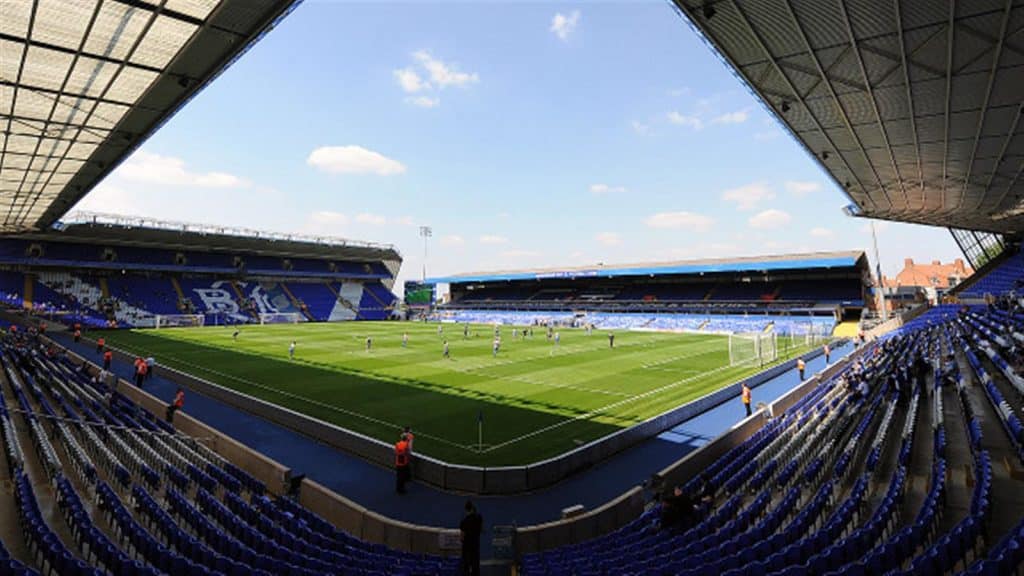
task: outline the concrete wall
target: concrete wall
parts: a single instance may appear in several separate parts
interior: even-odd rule
[[[499,467],[478,467],[455,465],[423,455],[415,456],[414,469],[416,480],[444,490],[481,495],[498,495],[530,492],[552,485],[617,453],[633,446],[739,395],[743,381],[753,388],[794,367],[796,358],[718,390],[626,429],[618,431],[556,457],[523,466]],[[184,387],[308,436],[333,447],[383,467],[391,467],[393,463],[393,447],[389,444],[220,385],[176,369],[158,364],[157,369],[160,375]],[[112,347],[117,359],[130,362],[135,357]],[[802,355],[806,361],[823,354],[820,348]]]

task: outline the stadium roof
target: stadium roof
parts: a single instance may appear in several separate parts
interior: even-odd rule
[[[172,115],[290,10],[297,0],[20,0],[0,2],[0,233],[45,228],[57,220]]]
[[[822,269],[854,267],[862,263],[866,265],[866,257],[863,251],[845,251],[769,256],[745,257],[726,259],[705,259],[686,261],[587,266],[563,268],[548,268],[472,273],[443,277],[427,278],[426,283],[437,284],[446,283],[450,284],[522,280],[539,280],[559,278],[614,277],[744,272],[761,272],[787,270]]]
[[[314,258],[361,262],[392,261],[398,262],[402,260],[400,253],[391,245],[351,240],[336,237],[278,233],[244,228],[173,222],[140,217],[130,217],[84,212],[74,212],[50,229],[20,233],[16,237],[20,239],[75,242],[107,246],[129,246],[191,251],[234,251],[281,257]]]
[[[1019,0],[972,0],[966,3],[947,0],[674,0],[681,11],[788,128],[853,201],[852,213],[869,217],[1010,234],[1024,232],[1024,121],[1024,3]]]

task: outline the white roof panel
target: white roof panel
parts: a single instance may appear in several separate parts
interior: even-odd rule
[[[168,0],[157,3],[144,0],[0,0],[0,233],[43,228],[53,223],[197,92],[288,12],[297,0]]]

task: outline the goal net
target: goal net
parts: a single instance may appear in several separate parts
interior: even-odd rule
[[[170,315],[156,315],[154,318],[154,328],[158,329],[162,328],[179,327],[190,327],[203,326],[205,323],[205,315],[199,314],[174,314]]]
[[[734,366],[743,365],[753,365],[760,366],[774,361],[778,359],[777,336],[774,332],[760,333],[734,333],[729,335],[729,351],[730,365]]]
[[[282,313],[281,311],[276,313],[259,313],[259,321],[261,325],[266,324],[293,324],[301,322],[305,319],[301,313],[293,312]]]
[[[804,336],[804,341],[805,345],[811,346],[825,343],[831,340],[831,327],[827,325],[817,324],[810,324],[809,328]]]

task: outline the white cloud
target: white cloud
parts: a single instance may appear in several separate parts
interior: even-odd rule
[[[814,181],[787,181],[784,184],[786,190],[791,194],[795,196],[802,197],[808,194],[819,191],[822,188],[820,182]]]
[[[440,105],[440,98],[437,97],[421,96],[409,97],[405,98],[405,102],[412,105],[423,108],[433,108]]]
[[[715,223],[714,219],[706,215],[685,211],[676,211],[674,212],[665,212],[653,214],[646,219],[645,223],[648,227],[664,229],[684,229],[695,232],[705,232],[711,229]]]
[[[445,235],[440,240],[440,244],[445,247],[455,247],[462,246],[466,243],[462,236],[456,235]]]
[[[828,228],[822,227],[815,227],[810,230],[809,234],[814,237],[821,238],[830,238],[834,236],[834,231]]]
[[[539,253],[535,251],[519,249],[513,249],[501,252],[501,256],[509,258],[519,258],[534,257],[539,255]]]
[[[671,111],[666,116],[669,122],[673,124],[685,126],[697,130],[701,129],[703,126],[703,122],[699,117],[680,114],[678,111]]]
[[[674,97],[677,97],[687,95],[691,93],[691,88],[683,86],[685,87],[676,88],[669,90],[669,94]]]
[[[385,225],[387,220],[385,216],[368,213],[361,213],[356,216],[355,220],[360,223],[374,225]]]
[[[154,153],[139,151],[134,154],[123,164],[117,168],[117,175],[127,180],[163,185],[178,186],[190,186],[206,188],[242,188],[250,186],[248,181],[229,173],[212,171],[203,173],[188,170],[184,160],[176,157],[159,155]]]
[[[316,211],[311,214],[309,218],[312,222],[324,224],[344,224],[348,222],[348,219],[346,215],[342,213],[333,211]]]
[[[394,70],[393,74],[397,82],[406,93],[416,93],[425,90],[431,89],[430,84],[424,81],[416,71],[409,67]]]
[[[556,13],[551,20],[550,31],[555,34],[558,38],[564,42],[568,41],[569,36],[574,32],[579,22],[580,16],[579,10],[575,10],[567,15],[560,13]]]
[[[749,226],[760,229],[775,229],[783,227],[787,225],[792,221],[792,217],[786,212],[776,209],[768,209],[757,214],[748,220]]]
[[[762,183],[753,183],[738,187],[729,189],[722,192],[721,197],[724,200],[735,203],[738,210],[752,210],[756,208],[761,201],[773,199],[775,196],[774,192],[766,185]]]
[[[604,232],[596,235],[594,240],[605,246],[618,246],[623,242],[620,234],[612,232]]]
[[[404,226],[414,226],[415,224],[413,217],[409,216],[402,216],[394,220],[394,223]]]
[[[440,89],[450,86],[463,86],[479,82],[479,76],[475,73],[459,72],[458,65],[435,58],[428,52],[423,50],[413,53],[413,57],[429,74],[430,81]]]
[[[590,192],[594,194],[623,193],[627,191],[626,187],[620,186],[610,186],[606,184],[592,184],[589,188]]]
[[[312,151],[307,159],[307,164],[324,171],[332,173],[389,175],[405,173],[406,168],[403,164],[374,151],[358,146],[351,145],[347,146],[326,146],[317,148]]]
[[[729,112],[715,117],[712,121],[712,123],[721,124],[737,124],[745,122],[749,118],[749,114],[747,110],[740,110],[738,111]]]
[[[631,126],[634,132],[638,134],[648,134],[650,131],[650,127],[648,124],[633,120],[631,123]]]
[[[104,182],[87,194],[80,202],[75,205],[74,210],[79,210],[141,216],[147,216],[149,211],[142,209],[138,196],[121,187],[111,185]]]
[[[307,217],[304,225],[301,230],[306,233],[315,234],[336,235],[348,224],[349,220],[348,216],[340,212],[325,210],[311,212]]]
[[[479,237],[480,243],[485,244],[493,245],[502,244],[507,244],[509,240],[505,237],[496,235],[483,235]]]

